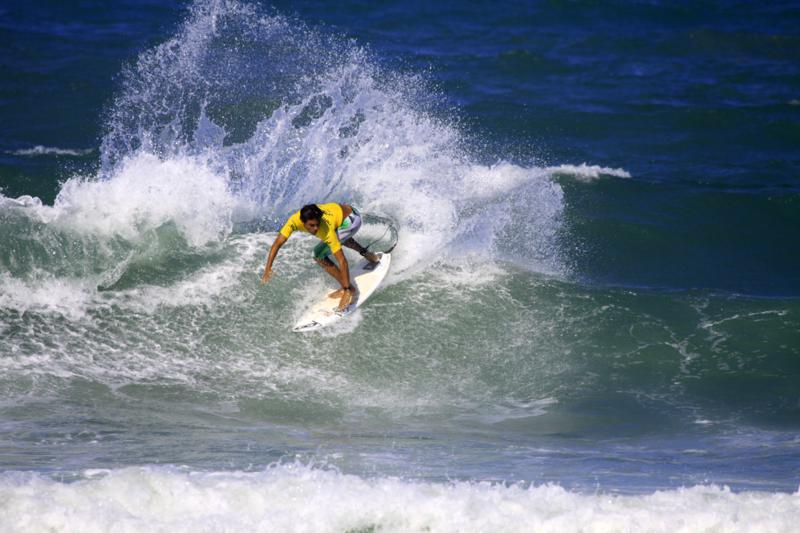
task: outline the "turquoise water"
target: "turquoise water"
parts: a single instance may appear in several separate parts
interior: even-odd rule
[[[573,3],[488,5],[296,4],[200,1],[191,4],[13,5],[0,9],[0,118],[0,213],[0,508],[10,529],[198,528],[202,530],[389,530],[650,529],[791,530],[800,511],[797,494],[800,397],[799,155],[798,10],[788,5]],[[286,215],[312,201],[342,201],[397,221],[399,241],[386,284],[355,315],[330,330],[304,336],[290,333],[291,325],[331,282],[311,261],[312,237],[294,237],[281,251],[273,282],[258,283],[268,249]],[[386,235],[376,221],[361,229],[366,242]]]

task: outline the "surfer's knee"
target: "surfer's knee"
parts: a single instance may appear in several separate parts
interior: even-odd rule
[[[332,262],[329,258],[326,257],[322,258],[315,258],[315,262],[316,262],[321,266],[324,268],[326,267],[330,267],[335,266],[333,262]]]

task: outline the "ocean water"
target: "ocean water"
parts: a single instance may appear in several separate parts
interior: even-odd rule
[[[199,0],[192,2],[39,2],[0,5],[0,477],[0,531],[632,531],[796,531],[800,513],[800,57],[800,5],[790,2],[540,2],[534,3],[278,2]],[[312,237],[295,236],[281,251],[271,283],[259,284],[267,251],[286,215],[311,201],[341,201],[397,223],[399,239],[388,280],[366,305],[332,329],[300,336],[289,331],[306,306],[332,284],[311,260]],[[362,229],[364,240],[383,242],[385,226],[375,217]]]

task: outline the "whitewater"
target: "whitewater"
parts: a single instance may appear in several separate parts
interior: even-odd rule
[[[224,530],[271,531],[487,531],[679,531],[790,531],[799,516],[798,495],[736,494],[719,487],[698,487],[643,496],[577,495],[554,485],[532,486],[458,482],[445,484],[411,483],[392,478],[371,480],[322,469],[290,464],[273,467],[261,473],[211,473],[161,470],[149,468],[86,472],[88,479],[68,485],[32,476],[5,476],[0,483],[0,494],[11,503],[5,505],[7,530],[44,529],[95,531],[139,531],[217,531]],[[27,477],[23,489],[16,484]]]

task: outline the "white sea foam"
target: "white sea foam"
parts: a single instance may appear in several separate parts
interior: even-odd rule
[[[151,382],[178,384],[197,390],[234,397],[260,397],[278,392],[285,397],[301,396],[308,399],[351,390],[335,364],[332,368],[317,368],[318,359],[311,364],[285,350],[285,333],[294,322],[284,315],[296,305],[289,301],[281,307],[270,305],[270,301],[298,276],[305,276],[307,269],[288,268],[302,256],[310,263],[308,251],[304,246],[287,247],[285,261],[277,266],[275,279],[268,286],[259,286],[258,281],[269,239],[263,233],[234,236],[228,243],[226,256],[167,286],[141,284],[130,288],[99,291],[89,280],[43,277],[32,280],[19,280],[7,275],[0,276],[0,310],[11,309],[23,314],[36,313],[33,320],[8,315],[9,324],[14,324],[14,335],[5,339],[6,357],[0,359],[0,366],[6,375],[82,378],[116,387],[131,383]],[[238,329],[244,330],[228,343],[207,342],[206,335],[223,337]],[[321,292],[325,290],[325,274],[320,269],[313,285]],[[226,317],[244,311],[246,318],[232,326]],[[104,325],[114,324],[115,335],[108,335]],[[50,312],[68,321],[50,319]],[[282,333],[273,338],[267,333],[277,331]],[[203,332],[203,342],[198,341],[198,331]]]
[[[41,199],[37,197],[33,197],[29,195],[23,195],[19,197],[15,198],[9,198],[4,196],[0,193],[0,206],[29,207],[41,207],[42,205]]]
[[[93,149],[71,149],[55,147],[49,147],[41,145],[37,145],[33,147],[25,149],[21,149],[9,152],[13,155],[28,156],[60,155],[73,156],[80,156],[87,155],[93,152]]]
[[[145,232],[172,221],[191,245],[198,246],[219,240],[230,232],[234,201],[228,190],[226,177],[213,174],[201,161],[187,157],[162,160],[153,155],[141,153],[124,161],[116,174],[109,180],[70,179],[63,185],[52,208],[45,211],[51,220],[89,234],[109,236],[120,236],[127,239],[135,239]]]
[[[544,169],[547,173],[554,175],[565,175],[573,177],[580,181],[590,181],[605,177],[631,178],[631,174],[626,170],[619,168],[611,168],[583,163],[580,165],[572,165],[566,164],[548,167]]]
[[[795,531],[800,515],[800,494],[748,492],[735,493],[723,487],[699,486],[635,496],[624,496],[600,493],[582,494],[554,485],[501,485],[482,482],[430,483],[388,478],[369,479],[297,464],[276,466],[259,473],[223,472],[193,472],[153,467],[85,471],[83,480],[66,484],[34,474],[7,473],[0,476],[0,507],[5,531],[233,531],[293,531],[336,532],[357,530],[455,532],[484,531],[604,531],[657,531],[669,532],[712,531],[731,532],[768,531],[772,532]]]
[[[113,176],[108,179],[93,179],[77,176],[65,181],[52,206],[45,205],[37,198],[26,196],[15,198],[0,197],[6,206],[26,208],[29,215],[38,216],[43,222],[76,231],[83,237],[119,237],[130,240],[138,240],[147,232],[170,222],[174,223],[189,244],[199,246],[219,241],[230,233],[236,201],[229,191],[226,177],[215,174],[200,159],[188,157],[174,157],[166,161],[147,153],[139,153],[122,162]]]
[[[102,294],[104,301],[111,301],[142,312],[152,313],[159,307],[197,306],[216,303],[241,301],[248,294],[241,291],[238,285],[244,281],[256,282],[260,273],[252,267],[262,263],[261,259],[268,248],[266,236],[259,234],[238,235],[228,243],[233,245],[233,251],[223,260],[202,268],[183,279],[167,286],[145,285],[126,290]]]
[[[95,287],[90,280],[56,277],[43,273],[34,280],[23,280],[15,278],[7,273],[0,273],[0,309],[13,309],[21,313],[30,311],[58,313],[73,319],[80,319],[85,315],[86,303],[93,298]]]

